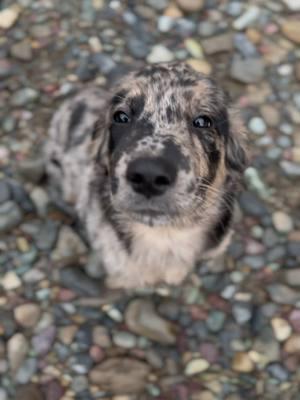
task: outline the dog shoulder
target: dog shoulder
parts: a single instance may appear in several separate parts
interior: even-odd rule
[[[70,150],[75,146],[77,146],[84,142],[86,138],[90,137],[93,133],[94,127],[97,121],[105,119],[105,111],[108,98],[108,93],[102,89],[94,88],[88,88],[71,98],[66,100],[60,107],[54,115],[50,124],[49,134],[50,140],[54,141],[66,151]]]

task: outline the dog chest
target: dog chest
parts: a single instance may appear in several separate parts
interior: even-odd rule
[[[193,264],[197,255],[202,249],[204,240],[203,239],[203,231],[198,227],[194,228],[184,229],[153,227],[139,225],[134,228],[132,255],[131,256],[135,262],[150,266],[169,267],[173,265],[179,266]]]

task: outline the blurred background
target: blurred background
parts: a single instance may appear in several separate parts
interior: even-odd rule
[[[257,399],[299,400],[300,376],[300,89],[300,0],[294,0],[175,0],[113,1],[103,0],[1,0],[0,5],[0,392],[0,400],[79,400],[102,399],[127,400],[224,400]],[[129,294],[112,293],[101,289],[101,276],[76,221],[50,200],[47,186],[43,180],[44,168],[40,148],[46,137],[51,114],[63,100],[87,85],[106,87],[126,71],[144,64],[184,59],[197,70],[215,77],[228,92],[241,112],[247,127],[252,156],[251,167],[245,172],[245,188],[240,196],[234,240],[224,260],[215,266],[199,265],[189,279],[180,288],[166,288]]]

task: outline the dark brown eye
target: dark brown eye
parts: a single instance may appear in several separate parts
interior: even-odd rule
[[[208,128],[212,127],[212,120],[208,117],[204,115],[202,116],[198,116],[193,122],[194,127],[199,128]]]
[[[113,118],[116,123],[121,123],[123,124],[131,122],[129,117],[125,112],[121,111],[118,111],[114,113]]]

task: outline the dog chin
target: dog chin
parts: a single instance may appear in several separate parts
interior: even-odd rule
[[[139,211],[141,210],[137,211],[129,211],[128,213],[131,219],[139,223],[152,227],[159,226],[163,226],[170,225],[172,220],[172,219],[171,215],[165,214],[161,212],[151,210],[147,210]]]

